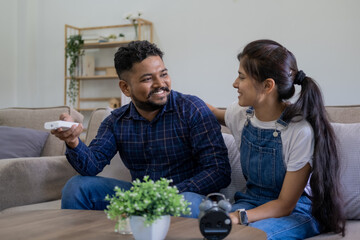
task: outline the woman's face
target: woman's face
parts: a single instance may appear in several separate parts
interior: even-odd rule
[[[260,84],[256,83],[258,82],[246,74],[242,66],[241,61],[240,63],[238,72],[238,76],[236,79],[233,84],[233,87],[237,89],[237,91],[239,94],[238,98],[238,102],[240,106],[255,106],[259,99],[259,93],[260,95],[259,88],[258,88]]]

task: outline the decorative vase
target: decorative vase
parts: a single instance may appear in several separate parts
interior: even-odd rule
[[[132,231],[131,230],[129,218],[128,217],[124,219],[122,218],[121,217],[118,221],[118,223],[116,231],[117,232],[121,234],[132,234]]]
[[[139,216],[130,216],[130,224],[135,240],[161,240],[165,239],[166,236],[170,225],[170,215],[167,215],[163,216],[159,219],[149,226],[146,226],[144,222],[146,218]]]
[[[125,37],[119,37],[115,40],[121,42],[125,41]]]
[[[135,32],[135,36],[134,40],[139,40],[138,37],[138,26],[137,19],[134,19],[133,22],[133,24]]]

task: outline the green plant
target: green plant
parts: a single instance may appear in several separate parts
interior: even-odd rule
[[[65,50],[66,56],[66,58],[70,58],[70,64],[68,68],[69,73],[70,77],[70,81],[69,86],[67,92],[70,102],[70,104],[74,105],[75,104],[78,92],[78,82],[75,77],[76,77],[75,71],[77,66],[79,63],[80,55],[81,57],[84,53],[83,48],[84,42],[81,35],[73,35],[69,37],[68,37],[66,46]]]
[[[116,39],[117,38],[115,34],[111,34],[106,38],[111,39]]]
[[[133,185],[130,190],[125,191],[115,186],[115,194],[111,198],[108,194],[104,200],[110,201],[110,203],[105,211],[107,214],[108,218],[114,220],[123,219],[130,216],[143,216],[145,219],[145,224],[149,225],[164,215],[180,216],[181,214],[188,215],[191,213],[188,207],[190,203],[186,201],[182,195],[178,194],[179,193],[176,186],[168,186],[173,181],[163,178],[154,182],[153,180],[149,180],[149,176],[144,176],[142,183],[139,179],[133,180]],[[115,228],[119,227],[117,222],[117,224]]]
[[[135,33],[135,37],[137,41],[138,39],[138,20],[142,14],[142,11],[138,11],[137,13],[130,13],[125,16],[125,19],[129,20],[133,25],[134,27]]]
[[[125,37],[125,34],[121,33],[120,32],[118,36],[121,37]]]

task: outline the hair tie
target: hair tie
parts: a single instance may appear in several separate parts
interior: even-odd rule
[[[301,69],[300,71],[298,71],[296,75],[294,80],[294,84],[301,85],[302,85],[303,80],[305,79],[306,75]]]

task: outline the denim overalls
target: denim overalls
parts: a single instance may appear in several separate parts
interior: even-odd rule
[[[277,199],[280,193],[286,172],[286,167],[283,160],[283,153],[281,136],[281,132],[277,127],[281,125],[286,128],[289,124],[282,120],[282,116],[277,121],[273,129],[265,129],[257,128],[252,125],[250,119],[254,116],[254,111],[251,106],[247,111],[247,120],[244,125],[241,138],[240,154],[242,170],[247,183],[246,182],[247,189],[245,193],[239,192],[235,193],[235,203],[232,208],[232,211],[242,208],[251,209],[261,205],[269,201]],[[268,239],[302,239],[319,234],[319,227],[317,222],[311,214],[311,201],[304,193],[300,198],[294,210],[289,216],[278,218],[270,218],[254,222],[248,225],[258,228],[266,232]]]

